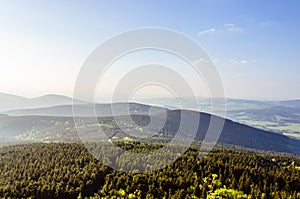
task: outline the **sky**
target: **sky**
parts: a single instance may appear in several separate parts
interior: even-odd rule
[[[51,93],[72,96],[77,75],[86,59],[94,49],[109,38],[122,32],[145,27],[155,27],[171,29],[186,35],[191,38],[204,48],[214,63],[222,79],[225,91],[227,97],[250,99],[291,99],[300,98],[300,56],[300,12],[300,1],[295,0],[283,1],[276,0],[270,1],[253,0],[249,1],[237,1],[233,0],[223,1],[208,0],[186,1],[169,0],[163,1],[141,1],[137,0],[127,1],[74,1],[14,0],[0,0],[0,92],[15,94],[27,97],[34,97]],[[128,62],[125,57],[121,65],[115,64],[117,68],[125,73],[132,63],[139,63],[141,60]],[[155,93],[155,88],[147,90],[147,96],[160,96],[161,92]],[[131,57],[131,60],[143,57],[143,62],[151,56],[138,54]],[[117,72],[111,72],[110,77],[112,81],[118,81]],[[155,59],[162,59],[164,53],[153,57]],[[106,90],[112,89],[108,80]],[[98,96],[99,99],[107,97],[109,91],[105,95]],[[184,74],[187,69],[182,67],[180,72]],[[176,58],[170,58],[174,63]]]

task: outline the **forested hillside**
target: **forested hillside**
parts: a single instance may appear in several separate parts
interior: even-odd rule
[[[136,174],[117,171],[105,166],[88,153],[82,144],[76,143],[53,143],[49,144],[33,144],[9,146],[0,148],[0,198],[86,198],[205,198],[243,198],[300,198],[300,159],[296,157],[261,153],[255,153],[238,150],[220,148],[216,149],[204,158],[199,158],[197,148],[193,146],[179,159],[165,168],[154,172]],[[126,143],[118,143],[122,148],[139,152],[145,152],[161,147],[161,144]],[[137,164],[124,157],[120,157],[114,161],[120,165]],[[163,157],[157,157],[157,161],[165,161]]]
[[[131,104],[132,110],[135,114],[129,116],[127,115],[112,117],[99,117],[97,121],[90,117],[82,117],[76,118],[77,123],[75,128],[74,117],[31,116],[4,116],[0,117],[0,145],[6,143],[39,142],[61,142],[80,141],[77,130],[79,129],[81,138],[87,139],[92,141],[101,139],[105,141],[109,139],[117,140],[130,139],[134,139],[141,136],[153,138],[154,137],[165,138],[174,137],[178,132],[180,127],[183,129],[182,134],[184,134],[184,139],[190,139],[203,140],[207,134],[211,120],[219,117],[210,114],[186,110],[175,110],[167,111],[166,115],[159,112],[160,108],[155,109],[158,113],[151,115],[151,119],[149,115],[140,115],[147,112],[151,106],[143,106],[136,104]],[[225,119],[221,134],[218,140],[219,143],[224,143],[249,148],[268,151],[284,152],[296,154],[300,155],[300,140],[293,139],[278,133],[274,133],[262,130],[238,123]],[[167,119],[162,128],[158,125],[148,125],[151,120],[163,121]],[[191,130],[192,121],[198,122],[198,126]],[[104,130],[106,137],[99,135],[98,130]],[[125,105],[120,103],[120,110],[126,109]],[[187,118],[183,122],[181,118]],[[133,120],[135,124],[131,122]]]

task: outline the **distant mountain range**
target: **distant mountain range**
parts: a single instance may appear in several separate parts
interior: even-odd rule
[[[87,117],[91,117],[95,116],[95,114],[99,117],[104,117],[116,115],[125,115],[129,113],[131,114],[142,115],[148,114],[149,109],[152,108],[151,110],[153,113],[157,113],[167,109],[166,108],[140,104],[136,103],[115,103],[111,104],[78,104],[74,105],[77,111],[75,116]],[[53,116],[68,117],[73,116],[73,110],[73,105],[62,105],[58,106],[48,107],[42,108],[26,109],[22,109],[6,111],[3,113],[13,116],[28,116],[32,115],[47,116]]]
[[[279,107],[300,108],[300,99],[278,101],[268,100],[250,100],[242,99],[226,98],[226,109],[230,111],[241,110],[266,109],[268,108]],[[182,108],[199,111],[199,108],[208,112],[212,107],[210,98],[198,97],[197,100],[198,106],[193,102],[196,101],[192,98],[179,98],[181,105],[180,107]],[[174,98],[145,98],[138,101],[145,104],[155,105],[159,104],[171,108],[179,108],[178,100]],[[213,108],[218,108],[218,104],[221,104],[223,101],[215,99],[216,107]]]
[[[15,95],[10,94],[0,93],[0,112],[6,112],[13,111],[10,113],[14,114],[21,115],[23,112],[26,116],[29,112],[34,113],[34,111],[39,112],[37,113],[45,111],[45,115],[53,114],[53,116],[59,115],[63,114],[60,111],[65,108],[68,109],[68,106],[64,107],[60,105],[72,105],[73,98],[61,95],[50,94],[39,97],[33,98],[27,98]],[[272,101],[249,100],[226,98],[226,107],[228,111],[244,110],[248,110],[267,109],[277,107],[296,108],[300,108],[300,100]],[[154,98],[140,99],[136,102],[146,104],[156,106],[160,105],[170,109],[178,109],[180,108],[192,110],[199,111],[209,112],[211,108],[211,99],[207,98],[203,98],[199,97],[197,100],[199,107],[194,105],[194,100],[191,100],[191,98],[180,98],[181,105],[179,108],[177,99],[171,98]],[[74,99],[74,104],[87,104],[89,103],[81,100]],[[58,113],[48,110],[52,107],[58,111]],[[218,100],[216,100],[216,101],[218,105]],[[200,106],[201,110],[198,110]],[[39,109],[44,108],[46,109]]]
[[[32,98],[27,98],[15,95],[0,93],[0,112],[8,111],[9,110],[20,109],[35,108],[48,107],[60,105],[72,104],[72,98],[60,95],[56,95],[52,94],[46,95],[40,97]],[[80,104],[87,103],[79,100],[74,99],[74,103],[76,104]]]
[[[176,135],[182,116],[189,118],[183,125],[186,138],[191,138],[191,134],[189,121],[193,121],[195,117],[200,116],[199,128],[198,128],[195,139],[201,141],[207,133],[209,123],[212,117],[218,117],[209,114],[186,110],[168,110],[166,123],[163,128],[159,130],[155,126],[150,129],[145,130],[144,125],[149,122],[149,115],[133,115],[129,116],[140,126],[137,128],[128,124],[128,116],[118,116],[119,125],[116,124],[116,117],[104,117],[98,118],[98,122],[94,123],[89,117],[81,117],[83,126],[77,126],[77,128],[84,129],[84,136],[86,136],[92,141],[103,139],[98,137],[99,126],[101,127],[109,138],[119,140],[125,139],[127,140],[134,139],[127,132],[139,131],[145,135],[155,134],[153,138],[170,138]],[[21,142],[56,142],[61,141],[65,142],[76,141],[80,141],[75,126],[73,117],[34,116],[8,116],[2,115],[0,118],[0,139],[2,143]],[[219,140],[220,143],[234,145],[250,149],[291,153],[300,155],[300,141],[288,137],[281,134],[273,133],[255,128],[226,119],[224,127]],[[151,116],[158,120],[163,119],[163,115],[158,112]],[[134,104],[138,108],[145,111],[149,106]],[[125,132],[121,130],[122,128]]]

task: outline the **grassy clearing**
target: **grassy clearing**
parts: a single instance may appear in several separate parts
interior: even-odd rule
[[[300,134],[294,133],[283,133],[283,135],[296,139],[300,139]]]
[[[277,115],[273,116],[275,117],[277,121],[280,121],[288,119],[288,118]]]
[[[269,127],[272,129],[281,131],[296,132],[300,132],[300,124],[292,123],[288,123],[288,124],[280,126],[275,126]]]
[[[284,124],[279,124],[275,122],[265,121],[248,120],[244,119],[245,120],[240,120],[239,122],[247,124],[251,126],[268,130],[273,131],[281,132],[285,135],[296,139],[300,139],[300,124],[296,123],[287,123],[283,125]],[[279,117],[278,115],[277,120],[282,118],[284,117]]]
[[[256,126],[264,126],[262,127],[275,126],[279,124],[275,122],[264,121],[248,120],[240,120],[240,122],[245,123]]]

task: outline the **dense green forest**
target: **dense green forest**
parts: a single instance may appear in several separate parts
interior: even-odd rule
[[[140,173],[128,173],[111,169],[98,161],[90,154],[82,144],[76,143],[53,143],[49,144],[28,144],[0,147],[0,198],[130,198],[283,198],[300,198],[300,158],[291,156],[249,152],[242,150],[234,150],[226,148],[217,148],[203,158],[199,158],[197,147],[192,147],[182,156],[173,163],[164,168],[154,172]],[[137,152],[145,152],[159,148],[162,144],[124,143],[116,143],[126,150],[133,150]],[[114,160],[116,164],[125,166],[138,163],[125,157],[121,157]],[[165,161],[165,157],[157,157],[157,163]]]

